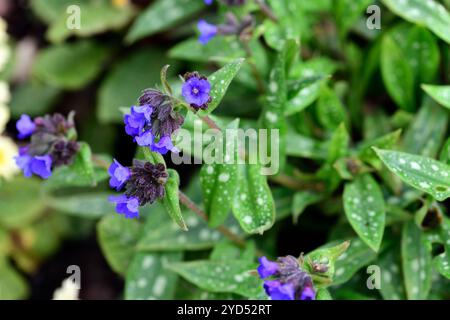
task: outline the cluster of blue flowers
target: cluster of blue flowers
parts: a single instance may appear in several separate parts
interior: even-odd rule
[[[27,115],[22,115],[16,124],[19,139],[23,139],[30,138],[30,143],[24,146],[19,149],[19,154],[15,159],[17,165],[22,170],[25,177],[30,177],[34,174],[44,179],[48,179],[52,174],[52,169],[62,165],[69,165],[72,161],[79,149],[79,145],[76,141],[76,133],[73,120],[74,113],[71,113],[67,119],[59,113],[52,116],[39,117],[33,120]]]
[[[291,256],[279,257],[276,262],[270,261],[264,256],[259,258],[260,264],[257,269],[261,279],[265,279],[264,284],[264,288],[267,295],[271,297],[272,300],[315,300],[315,292],[310,275],[301,268],[296,258]]]

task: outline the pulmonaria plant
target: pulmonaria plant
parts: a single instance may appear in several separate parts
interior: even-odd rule
[[[72,111],[67,118],[58,113],[37,118],[33,120],[27,115],[22,115],[16,124],[19,139],[23,139],[30,138],[30,143],[24,146],[19,149],[19,154],[15,159],[17,165],[22,170],[25,177],[31,177],[33,174],[45,179],[49,178],[52,174],[52,170],[57,167],[71,164],[80,147],[79,143],[75,140],[77,136],[74,123],[74,114]]]
[[[311,276],[304,270],[300,266],[297,259],[292,256],[279,257],[276,262],[270,261],[264,256],[259,258],[260,265],[259,265],[257,270],[260,277],[265,280],[263,285],[266,293],[273,300],[315,300],[315,292]]]
[[[122,166],[116,159],[110,166],[108,172],[110,176],[109,184],[113,188],[118,191],[125,189],[124,194],[117,196],[112,196],[108,199],[115,204],[117,213],[122,214],[127,218],[139,218],[139,207],[163,198],[165,194],[165,186],[168,176],[165,166],[161,163],[155,164],[138,160],[133,160],[133,166],[129,167]]]

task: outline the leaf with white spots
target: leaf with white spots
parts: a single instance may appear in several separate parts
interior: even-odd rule
[[[209,76],[208,79],[211,85],[210,95],[212,99],[208,106],[206,110],[199,111],[199,115],[204,115],[208,114],[212,112],[218,107],[224,96],[229,86],[238,73],[245,59],[239,58],[227,64],[223,67]]]
[[[236,143],[236,130],[239,126],[239,118],[229,124],[226,129],[226,140],[219,136],[215,142],[220,141],[220,148],[215,150],[213,157],[220,157],[223,163],[218,163],[204,164],[201,169],[200,174],[200,179],[202,188],[205,210],[209,218],[209,225],[212,227],[218,227],[224,222],[228,215],[231,208],[237,187],[238,175],[238,143]]]
[[[439,161],[427,157],[419,156],[401,152],[377,149],[375,149],[376,152],[381,159],[388,168],[391,171],[403,180],[404,182],[413,187],[429,194],[439,201],[443,201],[449,197],[450,197],[450,166]]]
[[[433,260],[433,264],[437,271],[448,279],[450,279],[450,220],[445,217],[443,222],[440,228],[440,234],[441,242],[444,247],[444,252],[436,256]]]
[[[176,263],[182,260],[182,252],[174,252],[170,253],[138,253],[134,256],[126,273],[125,286],[125,300],[144,300],[167,299],[172,299],[174,295],[178,276],[167,268],[168,264]]]
[[[433,0],[382,0],[383,3],[392,11],[406,20],[420,25],[424,25],[427,27],[439,37],[450,44],[450,33],[447,31],[450,30],[450,15],[443,5]]]
[[[356,177],[352,183],[346,183],[343,196],[345,213],[348,220],[355,231],[362,240],[377,253],[379,249],[383,236],[385,224],[385,202],[380,187],[370,174],[365,174]]]
[[[256,165],[239,165],[238,184],[235,198],[232,202],[232,208],[234,216],[238,221],[245,232],[250,233],[257,233],[261,234],[265,231],[271,228],[275,220],[275,206],[272,194],[267,182],[267,177],[263,174],[262,166]]]
[[[381,283],[380,292],[382,296],[385,300],[405,300],[405,289],[404,287],[401,266],[400,252],[399,248],[391,248],[380,257],[376,264],[380,267],[381,275]]]
[[[320,94],[322,86],[325,84],[329,77],[323,76],[314,76],[310,77],[304,78],[293,83],[290,87],[288,99],[286,106],[285,113],[286,116],[292,115],[296,113],[300,112],[309,106],[315,101],[316,101]]]
[[[399,107],[405,110],[411,111],[415,109],[414,88],[414,76],[413,71],[408,62],[404,53],[398,43],[389,35],[385,35],[382,41],[381,58],[381,70],[384,84],[389,94]]]
[[[436,104],[429,98],[425,98],[422,106],[407,130],[404,137],[404,150],[409,153],[418,154],[429,157],[435,157],[443,140],[445,137],[448,120],[448,115],[447,111]]]
[[[336,242],[333,242],[320,247],[317,249],[307,254],[304,258],[304,267],[312,274],[314,282],[317,287],[322,287],[330,285],[335,275],[336,269],[336,263],[340,256],[344,255],[350,244],[350,241],[346,241],[336,245]],[[328,269],[324,272],[313,272],[311,264],[320,264]]]
[[[94,193],[78,194],[59,197],[50,197],[46,198],[46,204],[51,208],[57,210],[59,212],[88,219],[94,219],[99,218],[107,214],[112,214],[115,212],[115,208],[114,204],[106,200],[111,193],[102,192],[98,193]]]
[[[420,229],[415,224],[412,220],[403,225],[403,228],[401,242],[401,248],[402,262],[406,295],[409,300],[419,300],[426,299],[429,293],[431,286],[432,265],[430,249],[426,245],[424,237]]]
[[[376,258],[377,254],[360,239],[358,238],[354,238],[350,240],[350,245],[346,252],[343,253],[337,260],[335,266],[335,274],[333,280],[333,285],[343,284],[348,281],[362,268],[367,265]]]
[[[203,1],[181,0],[159,0],[154,2],[149,6],[136,18],[127,35],[126,40],[128,43],[132,43],[143,38],[165,30],[173,26],[195,14],[205,7]]]
[[[199,261],[182,262],[169,265],[168,268],[177,273],[188,281],[205,290],[218,293],[223,292],[235,293],[250,298],[254,298],[258,296],[262,290],[262,282],[257,275],[251,274],[256,268],[256,264],[248,261],[242,260],[214,261],[208,260],[197,260]]]
[[[193,250],[201,250],[211,248],[225,237],[219,231],[210,229],[205,221],[190,211],[184,210],[183,215],[189,231],[183,231],[170,220],[168,216],[163,213],[164,208],[159,205],[153,205],[144,227],[143,235],[136,246],[139,251],[170,251]],[[239,227],[236,221],[230,217],[224,224],[235,233],[239,233]]]
[[[435,85],[430,85],[423,84],[422,89],[431,97],[437,102],[441,105],[449,109],[450,109],[450,85],[443,86]]]
[[[139,238],[142,227],[136,219],[127,219],[122,216],[123,215],[114,214],[103,217],[97,225],[97,230],[98,240],[104,256],[113,270],[120,274],[124,274],[134,254],[136,244]]]

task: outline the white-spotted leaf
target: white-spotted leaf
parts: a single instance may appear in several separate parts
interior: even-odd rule
[[[423,84],[422,89],[431,97],[437,102],[441,105],[449,109],[450,109],[450,85],[443,86],[435,85],[430,85]]]

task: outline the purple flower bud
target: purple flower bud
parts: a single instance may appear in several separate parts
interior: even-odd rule
[[[177,150],[173,145],[171,138],[172,137],[166,136],[162,137],[161,137],[159,141],[155,143],[152,144],[151,149],[152,151],[157,152],[164,155],[165,154],[169,151],[174,152],[178,152],[178,148]]]
[[[268,296],[269,295],[270,296],[272,300],[294,300],[295,296],[295,290],[293,285],[289,283],[282,284],[280,281],[276,280],[268,280],[264,282],[264,288]]]
[[[110,202],[116,203],[116,212],[120,214],[124,214],[126,218],[135,218],[139,217],[139,201],[137,198],[133,197],[129,197],[125,195],[121,195],[117,196],[110,196],[109,199]]]
[[[16,127],[19,133],[18,138],[22,139],[26,138],[30,136],[35,132],[36,126],[35,124],[28,115],[24,114],[23,114],[17,122]]]
[[[279,269],[278,263],[270,261],[264,256],[259,258],[260,265],[259,265],[257,269],[260,276],[263,279],[276,274],[278,273]]]
[[[315,292],[311,285],[310,287],[309,285],[307,286],[305,286],[302,293],[301,292],[300,300],[315,300]]]
[[[197,27],[200,33],[199,40],[199,41],[202,45],[206,45],[211,39],[217,35],[218,29],[216,25],[210,24],[204,20],[200,20],[197,25]]]
[[[186,80],[182,88],[182,94],[186,101],[196,110],[201,109],[207,109],[208,105],[212,98],[210,97],[211,85],[206,77],[201,76],[196,72],[185,74]]]
[[[111,187],[116,189],[117,191],[121,190],[128,180],[131,174],[129,169],[121,165],[118,161],[114,159],[114,161],[110,166],[108,170],[108,172],[111,178],[110,177],[109,183]]]

